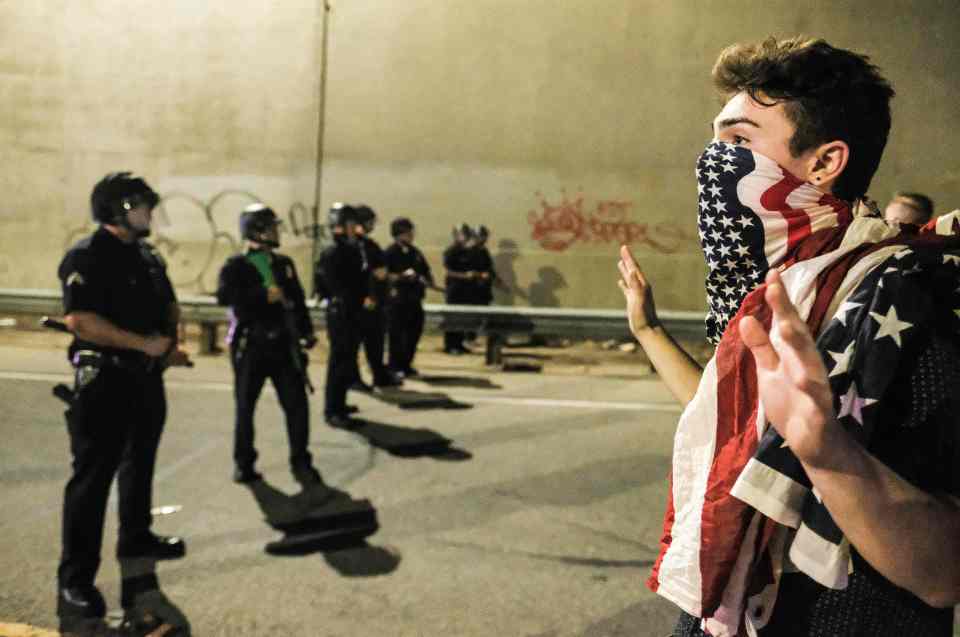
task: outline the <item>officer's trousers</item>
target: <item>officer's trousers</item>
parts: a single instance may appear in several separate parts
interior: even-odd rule
[[[62,552],[58,572],[59,586],[64,587],[81,587],[93,584],[100,562],[104,521],[110,488],[115,474],[118,482],[119,541],[135,541],[148,532],[151,524],[152,486],[156,455],[166,416],[166,401],[162,378],[159,372],[146,373],[104,366],[95,379],[77,391],[73,404],[66,412],[72,458],[72,474],[65,487],[62,523]]]
[[[327,365],[325,388],[325,401],[324,412],[325,416],[346,415],[346,393],[355,380],[357,355],[360,340],[359,325],[359,311],[349,311],[339,302],[334,301],[328,307],[326,313],[326,326],[330,348]]]
[[[381,306],[371,310],[367,309],[362,310],[360,326],[361,332],[361,339],[367,362],[373,375],[373,384],[380,384],[389,379],[384,362],[384,348],[386,332],[386,316]]]
[[[421,300],[413,300],[393,302],[388,307],[389,341],[389,369],[405,373],[411,368],[424,327],[424,312]]]
[[[234,392],[235,402],[234,461],[238,467],[252,467],[258,456],[254,445],[255,439],[253,416],[257,402],[267,378],[271,380],[284,413],[289,443],[289,461],[292,468],[311,465],[311,456],[308,450],[309,440],[309,406],[303,377],[295,365],[293,355],[300,355],[299,348],[294,349],[285,336],[273,339],[257,338],[252,330],[240,330],[231,343],[231,357],[235,377]]]

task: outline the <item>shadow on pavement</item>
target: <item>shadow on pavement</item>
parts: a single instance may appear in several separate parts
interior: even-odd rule
[[[420,381],[432,386],[453,387],[464,387],[482,389],[501,389],[503,386],[493,382],[489,379],[484,377],[460,376],[422,375],[411,377],[411,380]]]
[[[189,621],[180,609],[161,590],[156,573],[156,560],[151,558],[121,558],[119,562],[121,575],[121,604],[124,609],[124,617],[117,633],[128,637],[162,635],[166,637],[188,637],[192,634]]]
[[[471,409],[473,405],[454,400],[447,394],[440,392],[421,392],[396,388],[381,389],[381,390],[368,395],[382,402],[396,406],[402,409]]]
[[[430,429],[404,427],[355,418],[356,426],[348,430],[365,439],[372,447],[384,450],[392,455],[402,457],[420,457],[427,456],[438,460],[459,461],[468,460],[474,457],[469,452],[452,446],[453,441]]]
[[[262,480],[248,485],[270,526],[283,533],[283,537],[267,544],[264,549],[268,554],[280,556],[303,556],[321,552],[327,562],[345,576],[369,576],[385,574],[394,571],[400,562],[400,556],[394,552],[368,544],[365,540],[379,529],[376,510],[367,499],[355,500],[347,492],[324,485],[306,488],[292,497]]]

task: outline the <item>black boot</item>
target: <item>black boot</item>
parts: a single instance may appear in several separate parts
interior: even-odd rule
[[[118,542],[117,551],[117,558],[136,558],[141,557],[161,560],[182,558],[186,552],[186,546],[184,541],[178,537],[160,536],[147,532],[131,540],[125,539]]]
[[[99,590],[94,585],[75,587],[58,587],[57,614],[59,618],[61,632],[81,632],[85,630],[89,631],[102,623],[102,619],[106,613],[106,602]]]

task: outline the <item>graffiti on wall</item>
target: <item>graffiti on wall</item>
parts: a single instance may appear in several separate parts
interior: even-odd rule
[[[240,250],[242,243],[238,228],[239,210],[252,203],[264,203],[255,193],[236,189],[225,189],[205,200],[185,192],[175,191],[162,194],[160,202],[154,211],[153,231],[149,240],[159,251],[167,262],[169,274],[176,288],[202,294],[212,293],[214,284],[212,279],[225,259]],[[285,223],[280,224],[281,241],[285,236],[291,239],[322,243],[327,242],[327,228],[322,224],[313,224],[312,208],[299,201],[289,206],[285,215],[278,212]],[[66,237],[65,249],[93,231],[93,222],[89,220],[82,226],[72,229]]]
[[[609,243],[646,246],[655,251],[666,254],[673,253],[692,238],[679,224],[668,222],[652,224],[634,221],[630,217],[630,212],[633,207],[633,201],[616,199],[598,200],[590,210],[585,202],[585,196],[581,191],[571,197],[562,189],[559,203],[552,203],[540,192],[534,193],[538,200],[539,210],[531,210],[528,215],[528,221],[531,227],[531,238],[548,251],[565,251],[576,244]]]

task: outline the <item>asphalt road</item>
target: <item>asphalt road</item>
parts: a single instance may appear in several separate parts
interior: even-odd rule
[[[232,400],[229,369],[223,357],[200,358],[195,369],[168,372],[169,417],[159,453],[154,504],[174,511],[156,518],[154,531],[186,536],[189,554],[183,560],[159,563],[157,571],[164,593],[188,619],[197,636],[372,636],[376,635],[589,637],[668,634],[678,611],[644,588],[661,526],[672,432],[679,411],[660,382],[639,365],[611,378],[582,373],[493,373],[472,356],[451,366],[437,354],[419,359],[428,381],[410,381],[402,392],[377,397],[350,394],[370,424],[367,437],[322,426],[322,358],[310,365],[319,392],[310,400],[314,416],[311,450],[326,481],[355,500],[370,500],[381,528],[363,544],[343,549],[322,545],[293,556],[269,555],[264,547],[284,535],[268,524],[264,500],[295,507],[304,498],[286,468],[286,435],[275,394],[266,390],[257,411],[257,444],[266,484],[257,491],[231,483]],[[55,627],[54,596],[62,492],[70,457],[60,402],[50,395],[51,384],[68,373],[59,350],[0,342],[0,620]],[[98,583],[113,610],[119,606],[120,567],[113,555],[117,516],[112,502]],[[453,452],[395,447],[432,434],[449,440]]]

